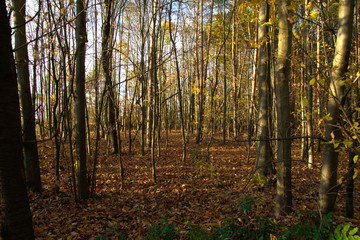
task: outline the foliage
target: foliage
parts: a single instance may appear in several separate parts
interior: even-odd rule
[[[332,219],[333,213],[326,214],[328,215],[323,216],[323,219],[319,220],[319,214],[316,212],[312,212],[306,215],[308,216],[304,220],[298,219],[301,221],[305,222],[305,224],[299,224],[289,228],[282,232],[280,239],[322,239],[326,238],[331,234]]]
[[[215,169],[213,165],[211,160],[211,156],[207,153],[203,153],[198,151],[200,150],[196,149],[195,150],[190,152],[190,158],[191,162],[193,162],[195,169],[199,170],[200,171],[200,175],[202,175],[209,172],[212,173],[216,170]]]
[[[207,234],[205,230],[198,226],[194,225],[190,225],[190,229],[187,233],[186,235],[187,239],[192,240],[203,240],[210,239],[210,238]]]
[[[144,240],[168,240],[177,239],[179,236],[179,234],[177,230],[176,232],[175,225],[169,223],[169,221],[165,219],[163,219],[159,222],[152,226]]]
[[[360,236],[355,234],[358,232],[358,227],[356,227],[350,230],[350,223],[349,223],[344,226],[342,225],[338,225],[334,231],[334,233],[330,235],[330,240],[348,240],[346,239],[353,240],[359,240],[360,238]]]
[[[194,163],[194,166],[198,168],[202,166],[206,166],[210,164],[210,156],[206,153],[202,153],[197,149],[196,149],[190,153],[190,158],[193,163]]]
[[[245,214],[248,212],[250,212],[252,208],[251,209],[251,205],[254,203],[254,199],[247,197],[246,196],[244,201],[239,203],[238,206],[239,207],[240,207],[242,213]]]
[[[317,212],[304,213],[299,213],[298,219],[301,224],[296,224],[290,227],[284,226],[272,219],[265,217],[256,216],[254,220],[248,215],[251,211],[251,206],[255,201],[251,198],[246,197],[244,201],[239,204],[242,212],[246,216],[236,219],[229,219],[219,226],[211,230],[202,228],[195,225],[189,225],[189,229],[186,234],[186,239],[193,240],[208,240],[243,239],[277,239],[281,240],[292,239],[330,239],[334,240],[353,239],[360,239],[360,236],[356,235],[358,229],[357,227],[350,230],[350,224],[343,225],[339,224],[333,232],[332,228],[333,214],[330,213],[320,218]],[[170,224],[166,220],[162,220],[162,222],[153,226],[145,239],[177,239],[179,236],[174,225]]]

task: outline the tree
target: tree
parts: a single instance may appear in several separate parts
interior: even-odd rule
[[[176,45],[173,35],[171,18],[173,2],[174,1],[170,0],[169,8],[170,8],[168,13],[169,17],[169,37],[171,42],[173,46],[174,56],[175,60],[176,72],[177,83],[178,97],[180,116],[181,126],[182,139],[183,145],[183,155],[182,160],[185,161],[186,159],[186,146],[185,127],[185,123],[183,111],[183,96],[181,87],[180,70]]]
[[[351,47],[354,2],[354,0],[340,0],[339,16],[339,26],[336,43],[335,53],[332,65],[329,96],[327,110],[330,117],[326,122],[325,137],[327,143],[324,147],[319,194],[319,199],[320,211],[325,214],[334,210],[335,202],[337,195],[338,188],[337,183],[338,153],[334,145],[341,140],[342,136],[340,128],[342,124],[341,112],[340,108],[345,104],[345,90],[344,79],[348,66]]]
[[[41,183],[39,163],[35,127],[35,118],[34,107],[32,104],[32,99],[30,90],[28,56],[26,33],[25,12],[26,4],[26,0],[13,0],[12,3],[14,14],[14,22],[15,32],[14,36],[15,42],[15,55],[17,72],[18,76],[21,110],[23,137],[23,145],[25,169],[26,182],[28,189],[37,192],[41,192]]]
[[[21,125],[19,103],[17,83],[14,58],[12,54],[11,37],[11,32],[8,15],[6,9],[5,1],[1,0],[0,5],[0,69],[2,76],[0,82],[0,163],[0,192],[1,196],[0,201],[0,239],[34,239],[32,220],[23,172],[23,161],[21,133]]]
[[[271,151],[269,137],[269,129],[270,99],[270,47],[268,39],[268,28],[265,23],[269,21],[269,7],[266,1],[261,4],[259,14],[258,37],[258,41],[260,45],[259,50],[259,68],[258,72],[259,92],[259,105],[258,118],[257,137],[259,141],[257,144],[256,165],[256,173],[265,176],[273,172],[271,156]]]
[[[74,115],[75,119],[75,140],[76,148],[75,146],[76,156],[76,169],[77,191],[77,195],[78,199],[84,199],[88,198],[89,191],[88,186],[87,174],[86,159],[86,138],[85,115],[86,100],[85,95],[85,61],[86,39],[87,41],[86,32],[86,21],[85,0],[76,0],[76,10],[78,15],[76,21],[76,65],[75,76],[76,80],[75,95],[75,111]]]
[[[278,216],[287,214],[291,211],[292,203],[291,180],[291,140],[289,139],[290,135],[290,115],[289,92],[290,64],[289,56],[291,52],[291,40],[292,32],[291,23],[289,22],[288,5],[288,1],[284,0],[280,0],[278,6],[279,24],[278,43],[277,74],[275,82],[276,86],[276,98],[277,120],[277,138],[279,138],[278,142],[277,157],[277,185],[276,192],[275,215]]]
[[[199,62],[200,66],[200,70],[198,74],[199,89],[199,105],[197,115],[196,137],[196,143],[199,144],[203,136],[203,129],[204,107],[205,96],[204,95],[205,81],[204,56],[204,25],[203,20],[204,22],[203,10],[204,6],[203,0],[200,0],[200,24],[199,28],[200,40],[200,60]]]
[[[111,75],[111,69],[110,69],[112,54],[112,48],[113,40],[112,38],[113,34],[111,31],[111,24],[113,4],[113,0],[106,0],[104,9],[105,13],[105,20],[103,24],[102,39],[102,64],[104,72],[105,78],[105,83],[107,87],[108,99],[108,119],[110,131],[110,135],[112,151],[115,154],[117,154],[119,150],[118,147],[118,141],[116,128],[115,103],[115,99]]]

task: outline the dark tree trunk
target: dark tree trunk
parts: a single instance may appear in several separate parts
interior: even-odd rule
[[[77,53],[76,58],[76,69],[75,74],[76,78],[75,97],[75,122],[76,166],[77,194],[78,199],[84,199],[88,198],[89,193],[87,176],[86,155],[86,137],[85,114],[86,101],[85,94],[85,62],[86,40],[86,23],[85,0],[77,0],[76,5],[77,12],[78,16],[76,20],[76,49]]]
[[[19,103],[17,83],[14,58],[12,54],[11,37],[11,32],[8,17],[4,0],[0,2],[0,70],[1,74],[0,87],[0,192],[1,196],[0,201],[0,239],[15,240],[19,239],[30,240],[34,239],[32,220],[26,188],[23,167],[23,162],[21,132],[21,125]]]
[[[110,69],[112,54],[112,44],[111,21],[112,16],[113,1],[111,0],[105,0],[105,21],[103,25],[102,40],[102,64],[104,72],[105,78],[105,83],[107,87],[108,99],[108,120],[110,131],[110,136],[112,151],[114,154],[118,154],[118,140],[116,126],[115,101],[114,90],[112,84],[111,70]]]

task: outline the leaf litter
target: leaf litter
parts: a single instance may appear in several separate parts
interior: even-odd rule
[[[182,162],[182,146],[180,131],[172,131],[169,135],[169,144],[166,150],[165,139],[162,139],[160,157],[156,151],[157,183],[152,183],[150,148],[145,156],[141,156],[135,145],[132,153],[128,153],[127,142],[122,140],[122,158],[124,169],[124,186],[122,186],[119,174],[119,154],[108,155],[108,148],[104,139],[100,144],[99,162],[96,175],[96,187],[94,196],[85,201],[75,203],[72,192],[69,159],[66,148],[62,151],[60,173],[60,192],[55,195],[55,148],[53,142],[49,141],[39,144],[39,149],[43,188],[42,194],[29,193],[30,205],[33,217],[35,235],[37,239],[93,239],[110,231],[127,234],[128,239],[140,239],[146,235],[152,225],[164,218],[182,229],[187,229],[190,224],[199,226],[210,231],[223,223],[230,218],[240,219],[244,214],[240,209],[240,204],[246,197],[254,199],[252,211],[245,213],[250,217],[263,216],[274,217],[273,213],[275,194],[275,184],[264,184],[251,181],[253,176],[255,161],[255,145],[251,147],[248,158],[247,143],[229,140],[224,146],[220,138],[215,138],[209,155],[207,155],[207,142],[204,141],[198,145],[191,141],[188,145],[186,162]],[[314,169],[308,169],[305,162],[301,160],[300,142],[293,141],[293,203],[295,212],[318,210],[317,196],[321,163],[321,154],[316,152]],[[339,223],[352,221],[355,225],[359,225],[360,209],[359,198],[355,198],[355,216],[353,220],[340,217],[345,209],[345,189],[339,192],[336,211],[338,212],[335,222]],[[346,172],[346,156],[341,162],[339,177]],[[295,219],[292,215],[279,220],[285,223],[293,223]],[[355,196],[358,196],[359,178],[355,182]],[[92,156],[88,159],[90,171]],[[181,237],[186,233],[181,230]]]

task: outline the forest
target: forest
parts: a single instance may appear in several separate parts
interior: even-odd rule
[[[358,168],[360,146],[360,1],[347,0],[75,0],[0,0],[0,178],[0,239],[307,239],[360,239],[360,202]]]

